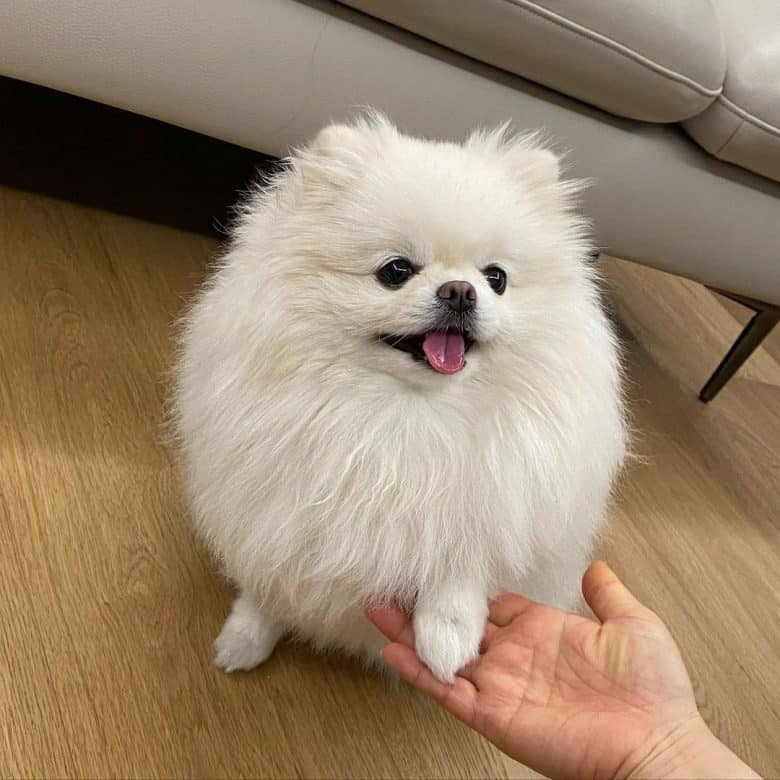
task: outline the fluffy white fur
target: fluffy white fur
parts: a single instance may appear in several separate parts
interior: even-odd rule
[[[228,670],[250,668],[266,659],[280,635],[288,632],[324,648],[339,648],[374,660],[383,641],[362,613],[367,600],[390,600],[414,611],[418,653],[439,678],[447,680],[477,653],[490,596],[507,589],[562,606],[571,603],[626,447],[616,341],[599,303],[584,225],[569,202],[578,185],[560,180],[558,159],[531,137],[508,137],[504,129],[475,133],[463,146],[404,137],[383,117],[373,116],[349,126],[328,126],[243,207],[231,247],[187,318],[176,376],[175,419],[195,526],[240,592],[216,645],[216,663]],[[379,333],[412,334],[430,329],[435,292],[445,280],[468,280],[478,291],[477,341],[460,373],[445,376],[378,340]],[[387,290],[374,276],[388,256],[412,257],[423,270],[399,290]],[[491,289],[480,270],[497,262],[508,271],[508,289],[501,297]]]

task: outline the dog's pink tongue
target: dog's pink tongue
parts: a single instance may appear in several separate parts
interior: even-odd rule
[[[448,374],[454,374],[461,370],[465,364],[465,343],[462,333],[456,329],[446,331],[430,331],[425,334],[422,347],[427,359],[432,368],[441,373]]]

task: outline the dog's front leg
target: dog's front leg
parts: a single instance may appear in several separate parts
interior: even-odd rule
[[[488,599],[485,590],[473,582],[452,580],[440,586],[432,592],[420,594],[414,615],[416,652],[437,678],[445,682],[452,682],[456,672],[477,656],[488,613]]]

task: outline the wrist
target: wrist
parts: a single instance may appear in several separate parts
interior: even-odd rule
[[[723,780],[753,779],[760,777],[743,762],[712,733],[699,715],[692,719],[683,723],[662,737],[658,742],[627,775],[627,780],[637,780],[653,778],[667,780],[675,780],[716,778]]]

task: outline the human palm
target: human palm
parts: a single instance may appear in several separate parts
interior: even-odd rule
[[[430,673],[415,654],[411,618],[396,610],[384,608],[370,612],[370,617],[393,642],[384,649],[385,660],[400,675],[516,759],[554,777],[628,777],[658,745],[671,744],[699,721],[691,684],[674,640],[658,617],[635,599],[604,564],[593,564],[583,579],[583,593],[601,623],[508,594],[492,602],[479,658],[460,671],[453,685],[443,684]]]

